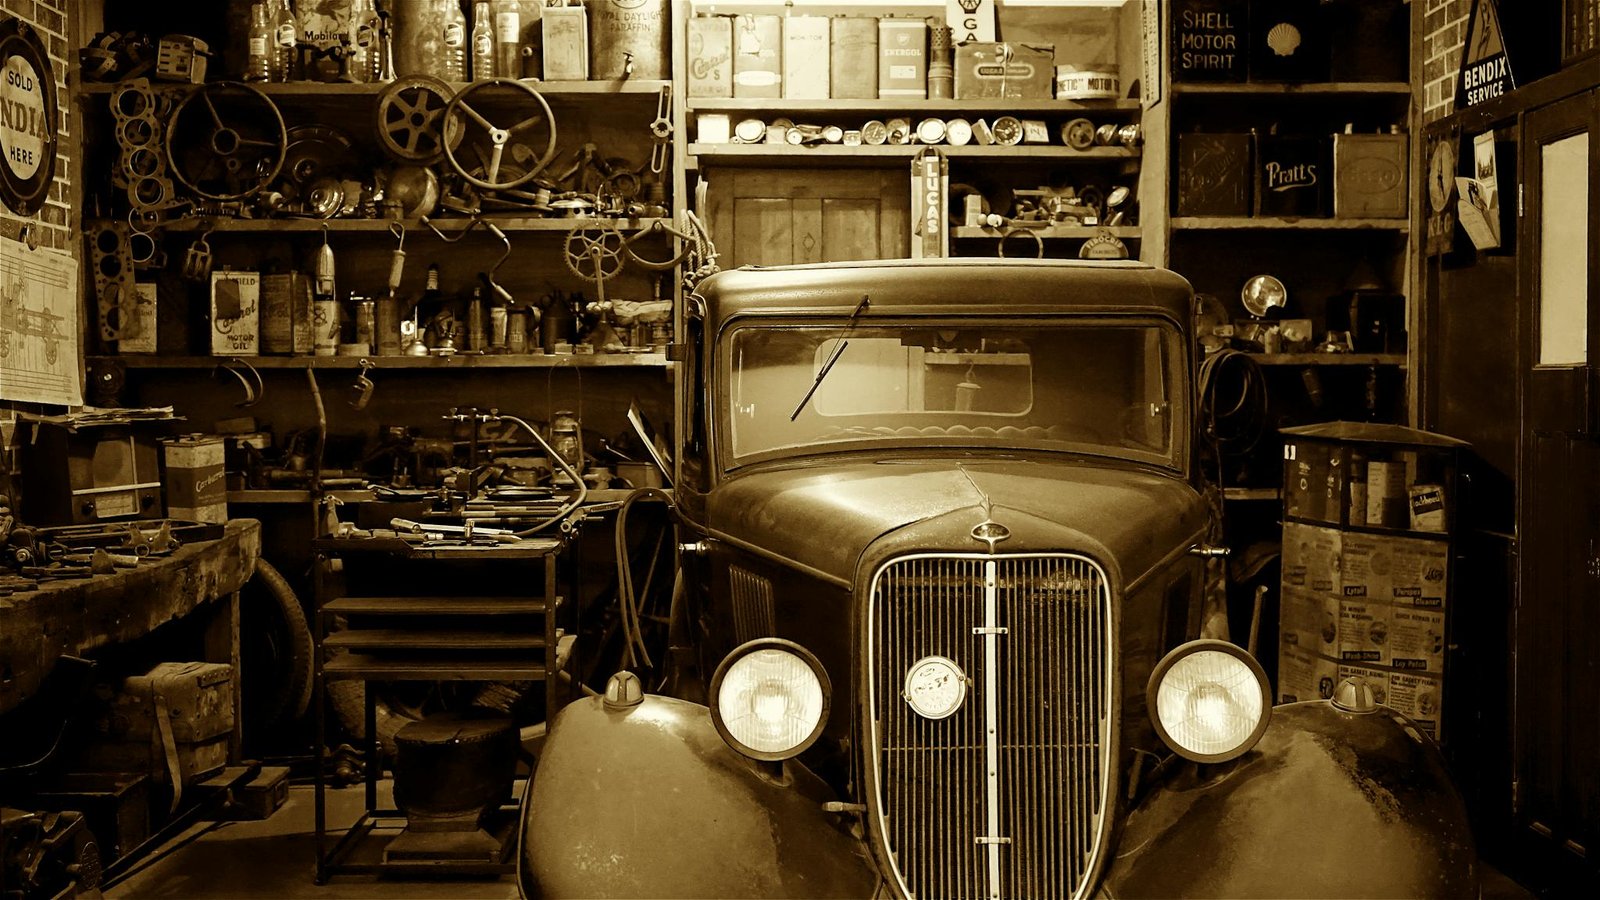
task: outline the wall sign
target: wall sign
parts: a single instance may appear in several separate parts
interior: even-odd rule
[[[1516,87],[1509,63],[1503,32],[1500,26],[1495,0],[1474,0],[1461,62],[1456,99],[1456,109],[1464,109],[1496,98]]]
[[[54,74],[42,42],[33,28],[13,17],[0,24],[0,159],[0,197],[10,209],[19,214],[30,215],[38,210],[48,195],[55,169],[58,113]]]
[[[1173,80],[1177,82],[1212,81],[1244,82],[1248,70],[1249,50],[1249,10],[1245,0],[1175,0],[1170,9],[1172,28],[1171,56]]]

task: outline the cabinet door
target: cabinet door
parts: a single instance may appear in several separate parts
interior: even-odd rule
[[[1520,785],[1517,821],[1561,859],[1597,877],[1596,854],[1600,852],[1600,720],[1595,713],[1600,701],[1600,525],[1600,426],[1596,422],[1594,390],[1600,357],[1598,270],[1600,257],[1594,238],[1600,219],[1600,93],[1592,92],[1528,114],[1526,119],[1524,168],[1527,208],[1522,223],[1525,250],[1520,255],[1526,328],[1520,524],[1523,529],[1517,621],[1517,757]]]
[[[778,265],[906,257],[909,247],[909,171],[864,170],[828,171],[813,169],[731,169],[706,173],[708,223],[724,269],[747,265]]]

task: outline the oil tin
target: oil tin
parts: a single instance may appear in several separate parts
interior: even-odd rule
[[[1306,135],[1260,135],[1256,143],[1255,188],[1255,214],[1261,216],[1327,217],[1331,210],[1329,146],[1326,138]]]
[[[544,80],[587,80],[589,76],[588,22],[585,8],[580,6],[546,7],[541,17]]]
[[[955,97],[959,99],[1014,98],[1023,99],[1051,99],[1056,72],[1053,51],[1050,47],[1017,43],[974,43],[961,44],[955,51]]]
[[[928,28],[924,19],[898,18],[879,19],[879,98],[908,98],[925,99],[927,94],[927,64]]]
[[[261,305],[261,352],[265,354],[294,355],[310,355],[313,349],[313,338],[310,281],[304,273],[263,274],[260,279]]]
[[[735,18],[733,29],[733,96],[743,98],[778,98],[782,96],[781,83],[781,18],[775,15],[740,15]]]
[[[210,280],[211,312],[211,354],[217,356],[259,356],[260,317],[260,277],[258,273],[223,269],[212,272]]]
[[[224,478],[224,442],[221,436],[194,434],[163,441],[168,516],[175,518],[201,522],[224,523],[228,520],[226,485]]]
[[[1353,218],[1374,217],[1403,218],[1407,211],[1407,136],[1402,134],[1335,134],[1333,138],[1333,209],[1335,218]]]
[[[1245,133],[1183,133],[1178,136],[1176,168],[1177,196],[1177,214],[1181,216],[1213,215],[1218,216],[1248,216],[1252,208],[1252,189],[1251,167],[1253,147],[1252,135]]]
[[[669,15],[669,0],[588,0],[590,76],[592,80],[611,80],[625,78],[664,79],[669,77],[667,38]]]
[[[733,73],[732,50],[733,23],[731,18],[724,16],[696,16],[687,22],[687,92],[690,97],[728,98],[733,96]]]
[[[139,282],[134,284],[135,308],[132,327],[125,326],[117,343],[117,353],[122,354],[156,353],[158,349],[157,337],[158,325],[157,284],[149,282]]]
[[[830,96],[837,99],[878,99],[878,81],[877,77],[879,28],[877,17],[836,17],[831,24],[830,47]]]
[[[783,33],[784,39],[782,92],[785,99],[828,99],[830,72],[830,19],[823,16],[790,16],[783,19]]]

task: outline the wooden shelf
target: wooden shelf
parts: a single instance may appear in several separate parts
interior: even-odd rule
[[[503,369],[564,367],[583,368],[662,368],[668,364],[664,353],[616,353],[602,354],[459,355],[448,357],[417,357],[399,356],[342,357],[266,356],[242,357],[248,364],[258,369],[356,369],[364,358],[377,369]],[[230,357],[194,356],[155,356],[123,355],[119,356],[90,356],[89,360],[118,360],[129,368],[148,369],[205,369],[227,362]]]
[[[1271,366],[1404,366],[1408,363],[1404,353],[1389,354],[1379,353],[1330,353],[1304,352],[1302,353],[1249,353],[1248,356],[1260,365]]]
[[[474,658],[438,659],[376,657],[346,652],[327,661],[323,670],[328,680],[360,679],[445,681],[449,680],[492,681],[542,681],[546,674],[545,666],[529,659],[497,661],[481,659],[482,654],[474,654]]]
[[[1140,239],[1142,230],[1137,226],[1086,226],[1056,225],[1040,228],[1019,225],[1010,227],[993,228],[986,226],[951,226],[952,238],[983,239],[999,239],[1017,231],[1033,234],[1043,239],[1065,239],[1084,240],[1105,232],[1120,239]]]
[[[360,628],[333,632],[324,638],[323,646],[333,648],[341,647],[375,653],[382,651],[453,650],[464,651],[511,651],[544,649],[543,634],[531,633],[480,631],[387,629],[370,629]]]
[[[1206,95],[1374,95],[1409,96],[1412,91],[1411,84],[1403,82],[1319,82],[1297,83],[1175,83],[1171,85],[1173,95]]]
[[[968,112],[989,114],[1114,113],[1124,114],[1138,112],[1141,107],[1140,101],[1134,100],[996,99],[837,99],[791,100],[772,98],[702,98],[688,98],[685,102],[689,112],[764,112],[788,115],[811,112],[860,112],[879,118],[897,114],[944,114]]]
[[[431,616],[436,615],[467,616],[514,616],[543,614],[546,610],[546,604],[541,600],[524,597],[459,597],[403,596],[399,597],[341,597],[323,605],[322,612],[335,615]]]
[[[368,233],[390,235],[390,227],[397,222],[404,226],[408,236],[433,236],[419,220],[283,218],[268,219],[199,217],[176,220],[161,227],[174,234],[196,232],[208,225],[213,233],[295,233],[320,234],[324,227],[334,233]],[[659,225],[671,225],[671,220],[660,218],[534,217],[514,215],[497,215],[490,213],[480,218],[507,232],[517,233],[542,232],[563,234],[577,228],[614,226],[626,231],[644,230]],[[469,217],[430,218],[430,222],[446,233],[460,232],[473,220]],[[492,238],[492,233],[481,229],[482,236]]]
[[[847,146],[835,144],[800,146],[765,144],[717,144],[696,143],[688,145],[688,156],[699,158],[702,163],[713,162],[728,165],[753,165],[776,166],[813,164],[834,166],[845,165],[879,165],[906,161],[929,146],[920,144]],[[949,158],[978,158],[1003,159],[1012,162],[1035,160],[1102,162],[1112,160],[1130,160],[1139,158],[1139,150],[1120,147],[1100,146],[1081,151],[1064,146],[1019,144],[1015,145],[934,145]]]
[[[1403,233],[1409,231],[1409,220],[1384,218],[1293,218],[1248,216],[1238,217],[1210,216],[1180,216],[1170,219],[1173,230],[1244,230],[1249,229],[1276,230],[1387,230]]]
[[[569,95],[591,96],[609,94],[656,94],[671,82],[663,80],[640,79],[601,81],[550,81],[528,80],[529,85],[546,97]],[[368,96],[375,97],[388,87],[390,83],[338,83],[298,81],[278,83],[252,83],[251,86],[274,98],[343,98]],[[78,93],[88,96],[113,94],[119,86],[117,82],[85,82],[78,86]],[[183,83],[151,81],[152,88],[190,87]],[[472,82],[457,82],[450,85],[457,92],[471,86]]]
[[[226,493],[229,504],[309,504],[312,499],[310,491],[302,489],[281,489],[251,489],[231,490]],[[324,490],[323,496],[333,498],[344,503],[372,502],[376,497],[372,491],[359,489]]]

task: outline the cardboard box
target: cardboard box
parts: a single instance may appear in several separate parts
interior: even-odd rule
[[[1285,587],[1281,592],[1279,620],[1280,624],[1280,644],[1308,652],[1330,657],[1339,653],[1339,598],[1329,594],[1295,588]]]
[[[725,16],[696,16],[687,22],[687,93],[689,97],[727,98],[733,96],[733,63],[732,50],[733,20]]]
[[[589,44],[587,10],[582,6],[547,7],[542,11],[541,20],[544,79],[549,81],[566,80],[589,80]]]
[[[1338,596],[1343,585],[1341,556],[1342,542],[1350,536],[1334,528],[1285,521],[1282,531],[1282,553],[1281,560],[1282,582],[1286,588],[1291,587]]]
[[[1009,42],[989,43],[973,43],[960,44],[955,49],[954,93],[957,99],[1013,98],[1018,99],[1050,99],[1053,95],[1055,68],[1053,47]]]
[[[1438,741],[1442,736],[1442,707],[1443,685],[1441,676],[1408,672],[1390,671],[1387,675],[1386,705],[1412,720],[1422,732]]]
[[[138,848],[150,835],[150,793],[148,776],[138,772],[71,772],[52,778],[44,787],[31,794],[29,803],[47,811],[78,811],[83,813],[100,849],[102,861],[109,864]]]
[[[261,352],[268,354],[310,355],[314,349],[311,288],[310,279],[303,273],[263,274],[260,280],[261,304]]]
[[[835,18],[831,26],[830,49],[830,96],[839,99],[878,99],[878,47],[879,27],[877,18],[850,16]]]
[[[134,284],[134,314],[131,326],[125,326],[118,341],[117,349],[120,354],[152,354],[158,352],[157,337],[158,330],[157,301],[157,284],[143,282]]]
[[[1285,703],[1330,698],[1337,683],[1339,664],[1333,660],[1297,647],[1280,645],[1278,673],[1278,701]]]
[[[1331,210],[1329,143],[1322,137],[1297,135],[1259,135],[1256,141],[1255,187],[1255,214],[1261,216],[1309,217],[1327,217]]]
[[[1246,133],[1183,133],[1178,136],[1177,161],[1175,178],[1177,214],[1183,216],[1248,216],[1252,208],[1252,175],[1253,137]]]
[[[823,16],[788,16],[783,19],[784,59],[782,90],[784,99],[828,99],[830,95],[830,19]]]
[[[1389,663],[1392,606],[1381,600],[1357,598],[1342,598],[1339,602],[1338,641],[1338,655],[1341,660],[1361,662],[1380,665]]]
[[[1389,665],[1398,670],[1442,674],[1445,644],[1445,611],[1442,607],[1435,609],[1396,606],[1392,609],[1389,629],[1390,649]]]
[[[260,276],[255,272],[224,270],[213,271],[210,280],[211,314],[211,353],[217,356],[255,356],[259,354]]]
[[[164,441],[165,479],[167,513],[171,518],[213,523],[225,523],[228,519],[226,485],[224,479],[225,440],[219,436],[191,435]]]
[[[1403,134],[1335,134],[1332,139],[1334,180],[1333,210],[1335,218],[1404,218],[1407,212],[1407,136]]]
[[[923,19],[897,18],[884,18],[879,20],[879,67],[878,96],[883,99],[898,98],[926,99],[927,90],[927,62],[928,42],[927,25]]]
[[[782,80],[781,19],[775,15],[740,15],[735,18],[733,28],[733,97],[778,98],[782,96]]]
[[[1409,503],[1406,485],[1406,471],[1403,462],[1395,461],[1370,460],[1367,464],[1366,493],[1366,512],[1365,523],[1369,525],[1402,528],[1409,525]]]

